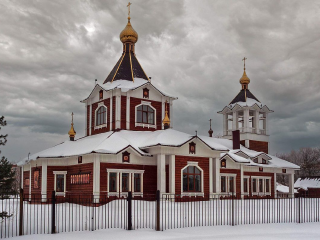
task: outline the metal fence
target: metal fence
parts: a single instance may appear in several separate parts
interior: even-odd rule
[[[0,201],[0,238],[7,238],[20,235],[43,234],[78,231],[92,231],[100,229],[119,228],[130,230],[142,228],[148,228],[158,230],[200,226],[233,225],[275,223],[289,223],[320,222],[320,198],[310,196],[297,198],[279,198],[261,197],[251,198],[237,194],[236,196],[216,195],[191,197],[173,194],[161,194],[157,191],[157,194],[135,196],[130,193],[124,197],[100,197],[99,201],[90,196],[80,196],[68,195],[64,197],[56,197],[54,192],[50,198],[43,199],[36,196],[1,196]]]

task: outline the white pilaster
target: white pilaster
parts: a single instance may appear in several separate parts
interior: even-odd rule
[[[210,194],[213,193],[213,159],[211,158],[209,158],[209,192]]]
[[[175,194],[175,155],[170,155],[169,158],[169,190],[170,194]]]
[[[224,136],[228,135],[228,115],[227,114],[223,114],[223,134]]]
[[[20,167],[21,171],[20,169],[21,172],[20,177],[21,177],[20,184],[21,185],[20,188],[23,189],[24,185],[24,166],[22,166]]]
[[[164,193],[166,192],[165,185],[166,187],[165,180],[165,155],[163,154],[158,154],[157,157],[157,190],[160,190],[160,193]]]
[[[269,128],[268,117],[268,113],[265,113],[264,126],[264,128],[267,136],[269,133]]]
[[[99,202],[100,194],[100,158],[98,154],[94,154],[93,157],[93,192],[94,202],[97,203]]]
[[[92,125],[92,104],[90,104],[89,111],[90,111],[89,114],[89,135],[93,134],[91,132],[93,126]]]
[[[42,166],[41,170],[42,168],[41,179],[41,190],[42,202],[46,202],[47,200],[47,169],[48,161],[49,160],[45,159],[43,160],[42,161]]]
[[[220,193],[220,159],[218,158],[213,158],[213,191],[216,193]]]
[[[112,130],[113,116],[112,112],[113,110],[113,89],[112,92],[110,99],[110,114],[109,112],[110,116],[109,114],[110,118],[110,132]]]
[[[238,128],[238,112],[234,111],[236,112],[233,112],[232,130],[237,130]]]
[[[241,163],[240,168],[240,190],[241,198],[243,198],[244,194],[244,175],[243,166]]]
[[[118,90],[116,96],[116,129],[120,128],[121,126],[121,90]]]
[[[126,105],[126,129],[129,130],[130,128],[130,92],[127,92]]]
[[[249,109],[244,109],[244,120],[243,118],[244,122],[243,122],[244,124],[244,132],[248,132],[249,130]]]
[[[254,111],[254,124],[255,132],[256,134],[260,134],[259,119],[259,111]]]
[[[289,198],[293,198],[294,196],[294,173],[290,174],[289,175]]]
[[[276,188],[277,188],[276,184],[277,178],[276,177],[276,173],[274,173],[274,198],[277,198],[277,192]]]

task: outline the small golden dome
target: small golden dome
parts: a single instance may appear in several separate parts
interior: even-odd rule
[[[240,83],[243,84],[247,84],[247,86],[250,82],[250,79],[247,77],[245,69],[242,78],[241,76]]]
[[[68,133],[69,135],[69,137],[75,137],[76,133],[73,126],[73,124],[72,122],[71,127]]]
[[[130,42],[132,43],[136,43],[138,40],[138,35],[136,31],[133,28],[130,22],[130,17],[128,17],[128,22],[125,28],[124,28],[120,34],[120,39],[122,43]]]
[[[165,111],[165,116],[163,120],[163,124],[165,125],[166,124],[170,125],[170,120],[168,116],[168,111]]]

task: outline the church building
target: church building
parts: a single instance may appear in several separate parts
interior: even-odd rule
[[[117,197],[125,197],[131,191],[134,197],[146,194],[154,194],[158,189],[162,193],[175,194],[182,197],[233,196],[240,198],[252,198],[263,197],[276,198],[276,175],[281,174],[289,175],[290,193],[294,194],[294,171],[299,169],[299,166],[269,154],[269,132],[268,117],[273,111],[259,101],[249,90],[250,80],[246,74],[246,68],[240,80],[241,88],[237,96],[218,113],[223,115],[223,137],[213,138],[211,126],[207,136],[193,135],[175,130],[172,121],[174,117],[174,103],[178,98],[167,94],[157,88],[156,79],[152,82],[136,57],[136,44],[138,40],[138,34],[132,27],[129,14],[127,25],[120,34],[120,40],[123,46],[122,54],[102,85],[96,84],[89,96],[81,101],[85,106],[86,112],[85,136],[77,138],[73,122],[73,116],[68,140],[53,147],[31,155],[18,164],[22,169],[21,186],[29,197],[41,197],[44,203],[54,190],[57,197],[64,198],[71,196],[92,196],[97,204],[102,198]]]

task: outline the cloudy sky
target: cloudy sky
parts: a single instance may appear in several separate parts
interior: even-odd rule
[[[136,55],[147,74],[152,77],[152,82],[162,90],[178,97],[174,104],[174,129],[192,133],[196,130],[201,134],[207,135],[209,119],[213,118],[213,128],[215,136],[222,132],[222,116],[216,113],[229,103],[240,90],[239,80],[243,72],[242,57],[247,56],[247,73],[251,81],[249,88],[261,102],[275,111],[270,117],[270,129],[271,153],[285,152],[307,146],[313,147],[320,146],[320,1],[269,0],[265,1],[142,1],[132,0],[131,13],[133,27],[139,33],[139,40],[136,46]],[[122,52],[122,46],[118,35],[127,23],[127,1],[112,0],[80,1],[27,1],[1,0],[0,7],[0,115],[4,115],[8,123],[0,132],[9,134],[7,146],[1,148],[3,154],[13,163],[27,156],[29,152],[34,153],[61,142],[68,138],[71,111],[75,113],[75,128],[79,137],[84,135],[85,107],[80,101],[88,96],[94,86],[94,78],[101,84],[115,64]]]

